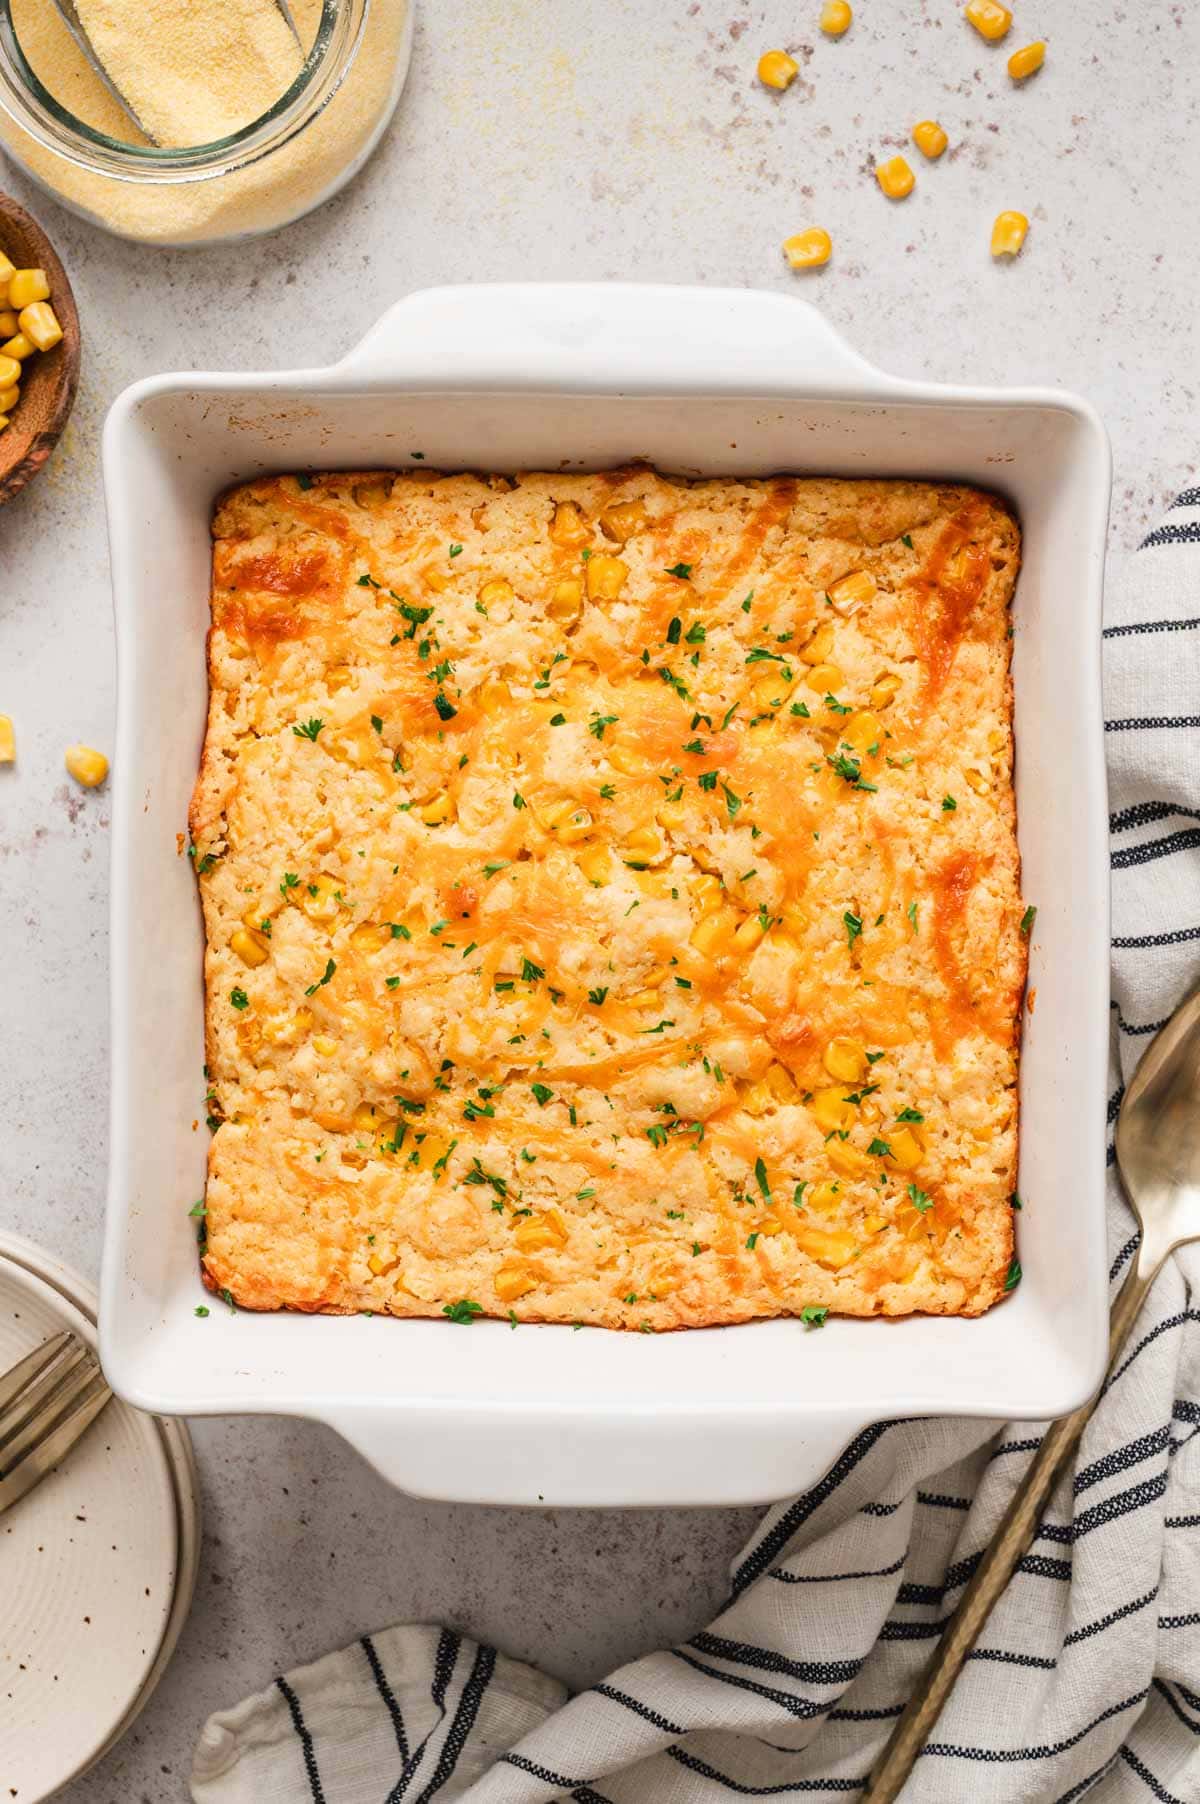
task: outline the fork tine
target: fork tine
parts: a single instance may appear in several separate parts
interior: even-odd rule
[[[0,1478],[5,1476],[48,1436],[71,1411],[100,1374],[99,1366],[90,1352],[88,1358],[78,1364],[65,1384],[56,1388],[43,1405],[0,1449]]]
[[[6,1410],[12,1401],[52,1363],[73,1338],[70,1330],[63,1330],[34,1349],[0,1377],[0,1415]]]
[[[87,1346],[71,1335],[65,1355],[48,1366],[34,1383],[28,1385],[13,1401],[8,1410],[0,1414],[0,1465],[4,1464],[6,1444],[37,1414],[43,1413],[52,1406],[55,1394],[82,1365],[96,1365],[95,1357]]]
[[[15,1503],[63,1460],[112,1398],[112,1393],[98,1369],[91,1382],[70,1413],[60,1420],[47,1436],[37,1444],[15,1469],[0,1478],[0,1514]]]

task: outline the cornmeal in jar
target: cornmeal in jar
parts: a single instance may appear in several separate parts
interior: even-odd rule
[[[979,1314],[1002,1295],[1012,1255],[1019,1008],[1026,967],[1012,783],[1010,609],[1021,544],[1012,511],[996,496],[948,484],[800,479],[680,481],[639,466],[591,475],[342,474],[262,478],[224,496],[214,518],[210,720],[190,823],[206,923],[207,1042],[212,1114],[205,1279],[243,1307],[579,1323],[652,1331],[808,1312]]]

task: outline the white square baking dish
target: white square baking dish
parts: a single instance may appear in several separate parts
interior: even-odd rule
[[[1104,1085],[1108,1024],[1108,852],[1099,660],[1101,581],[1111,466],[1104,430],[1086,403],[1054,391],[971,390],[895,380],[864,363],[808,304],[762,293],[657,287],[517,285],[430,290],[398,303],[339,366],[301,373],[170,375],[135,384],[113,404],[103,439],[120,672],[112,888],[112,1144],[101,1319],[103,1365],[127,1401],[164,1414],[272,1412],[327,1421],[406,1491],[438,1498],[510,1504],[725,1505],[778,1498],[811,1481],[865,1423],[922,1414],[1039,1419],[1067,1413],[1099,1382],[1106,1344]],[[643,457],[669,473],[746,475],[776,472],[953,478],[1001,489],[1020,511],[1026,551],[1015,603],[1017,790],[1025,895],[1038,906],[1021,1079],[1021,1288],[982,1319],[832,1320],[817,1334],[790,1320],[656,1336],[508,1325],[227,1313],[196,1319],[202,1292],[189,1207],[203,1190],[205,1153],[200,914],[190,862],[178,850],[205,726],[211,504],[226,484],[277,469],[410,466],[417,450],[431,469],[593,468]]]

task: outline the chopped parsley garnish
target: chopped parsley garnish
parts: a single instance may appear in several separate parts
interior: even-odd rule
[[[908,905],[905,912],[914,934],[919,933],[918,918],[918,907],[917,903],[914,899]]]
[[[373,714],[370,718],[372,727],[377,734],[381,734],[383,729],[383,722],[382,717]]]
[[[324,974],[315,982],[306,988],[305,995],[310,997],[321,987],[329,983],[335,973],[337,967],[335,962],[331,957],[327,962]]]
[[[665,1127],[656,1124],[646,1129],[646,1134],[652,1145],[661,1148],[667,1144],[667,1131]]]
[[[514,792],[512,803],[513,808],[520,811],[526,807],[526,803],[522,795],[518,792]]]
[[[314,717],[304,723],[293,725],[292,731],[295,736],[315,743],[325,723],[319,718]]]
[[[823,699],[827,709],[839,715],[847,715],[852,712],[852,708],[848,705],[840,703],[837,698],[828,692]]]
[[[710,792],[716,789],[718,778],[718,771],[699,772],[698,781],[701,790]]]
[[[704,643],[707,635],[706,628],[701,622],[695,621],[689,628],[685,636],[685,643],[696,645]]]
[[[1025,910],[1020,923],[1020,932],[1025,938],[1030,935],[1036,919],[1037,908],[1031,905]]]
[[[1021,1211],[1023,1207],[1022,1201],[1018,1192],[1014,1191],[1010,1197],[1010,1206],[1017,1211]]]
[[[539,1082],[535,1082],[531,1086],[532,1092],[540,1107],[544,1107],[552,1098],[554,1094],[552,1089]]]
[[[679,644],[682,634],[682,619],[677,616],[671,619],[666,634],[666,643],[673,645]]]
[[[868,1155],[872,1157],[890,1157],[892,1152],[890,1144],[878,1138],[873,1138],[868,1147]]]
[[[245,991],[239,987],[234,987],[230,993],[230,1000],[233,1007],[240,1011],[246,1009],[249,1004],[249,999]]]
[[[683,745],[682,750],[686,753],[697,755],[702,755],[706,749],[704,743],[697,737]]]
[[[303,491],[311,490],[313,486],[313,478],[306,474],[300,474],[296,476],[297,486]],[[202,1312],[207,1315],[207,1309]]]
[[[756,1159],[754,1169],[755,1180],[763,1197],[768,1203],[771,1199],[771,1192],[764,1160],[760,1156]]]
[[[907,1193],[914,1207],[921,1213],[928,1211],[932,1206],[932,1198],[917,1186],[915,1182],[910,1182],[907,1188]]]
[[[564,713],[560,712],[554,715],[550,718],[549,725],[554,726],[559,726],[566,723],[566,717]]]
[[[1004,1284],[1005,1293],[1010,1292],[1016,1288],[1022,1279],[1022,1269],[1018,1260],[1014,1258],[1011,1263]]]
[[[801,701],[792,703],[790,710],[791,715],[797,717],[806,719],[811,718],[810,711],[805,702]]]
[[[862,935],[863,927],[862,919],[849,911],[843,913],[843,922],[847,935],[848,945],[852,946],[855,940]]]
[[[400,977],[397,975],[385,978],[385,986],[390,990],[397,988],[400,982]]]
[[[486,864],[483,868],[483,874],[489,878],[493,876],[502,870],[509,867],[511,861],[506,860],[504,861],[497,861]]]
[[[725,797],[728,814],[731,819],[737,815],[743,804],[743,798],[738,797],[727,783],[722,782],[721,787]]]
[[[692,989],[692,983],[689,979],[676,975],[674,981],[677,987],[684,989]]]
[[[955,798],[948,794],[943,797],[941,805],[943,812],[951,812],[956,811],[957,804]]]
[[[753,1250],[755,1247],[760,1234],[756,1231],[750,1234],[745,1242],[747,1249]]]
[[[367,587],[378,590],[383,586],[367,573],[364,573],[357,578],[357,586]]]
[[[687,580],[691,577],[693,565],[678,561],[676,564],[665,569],[665,573],[681,580]]]
[[[675,1026],[675,1021],[663,1018],[653,1027],[640,1030],[643,1034],[661,1034],[666,1028]]]
[[[901,535],[901,541],[909,550],[914,549],[911,534],[905,533]]]
[[[291,889],[298,887],[300,880],[297,874],[289,872],[285,872],[282,880],[279,886],[280,893],[286,896]]]
[[[471,1167],[464,1175],[464,1181],[470,1185],[486,1185],[491,1187],[497,1197],[503,1199],[507,1194],[508,1185],[504,1178],[483,1168],[478,1155],[473,1158]]]
[[[602,715],[597,712],[592,714],[589,722],[588,731],[598,740],[602,740],[607,726],[616,723],[619,718],[617,715]]]
[[[521,976],[523,981],[533,983],[545,977],[545,970],[524,956],[522,963]]]
[[[921,1123],[925,1120],[923,1113],[910,1107],[905,1107],[896,1116],[897,1122],[906,1122]]]
[[[390,923],[390,930],[393,938],[401,938],[407,941],[411,941],[412,936],[411,931],[404,923]]]
[[[588,990],[588,1001],[595,1005],[599,1006],[603,1004],[609,992],[609,986],[598,987]]]
[[[616,793],[614,784],[606,783],[600,787],[599,794],[601,798],[606,800],[613,799]]]
[[[200,1305],[195,1308],[194,1312],[195,1316],[202,1319],[209,1317],[210,1312],[207,1306]]]
[[[751,610],[751,605],[754,598],[755,591],[752,589],[743,600],[741,604],[741,611],[748,614]]]
[[[829,1312],[827,1306],[810,1306],[803,1307],[800,1313],[800,1319],[806,1328],[819,1328],[824,1325]]]
[[[474,1300],[463,1298],[452,1304],[443,1305],[442,1314],[455,1323],[461,1325],[470,1325],[475,1318],[483,1314],[482,1306]]]
[[[434,706],[440,719],[446,721],[455,717],[457,710],[440,689],[434,697]]]
[[[463,546],[460,544],[450,544],[448,556],[452,559],[457,558],[463,552]]]

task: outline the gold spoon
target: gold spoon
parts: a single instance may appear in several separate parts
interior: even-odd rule
[[[1137,1255],[1111,1311],[1107,1379],[1111,1376],[1147,1294],[1164,1261],[1177,1248],[1200,1237],[1200,988],[1193,992],[1153,1039],[1126,1091],[1114,1135],[1118,1168],[1141,1232]],[[1069,1464],[1099,1398],[1100,1392],[1066,1418],[1051,1423],[1026,1476],[1007,1509],[871,1775],[862,1804],[891,1804],[898,1796],[936,1722],[966,1658],[1006,1585],[1034,1540],[1039,1522],[1057,1481]]]

